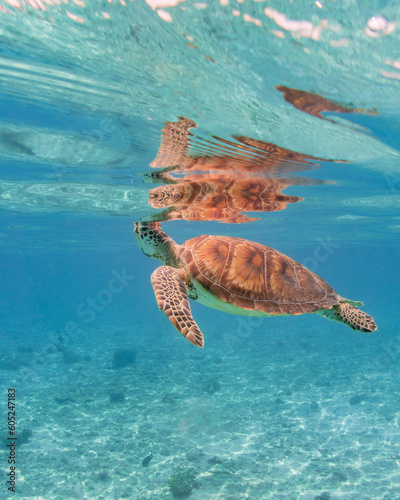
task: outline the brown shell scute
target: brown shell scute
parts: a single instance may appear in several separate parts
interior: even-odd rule
[[[225,286],[232,294],[241,296],[252,300],[262,297],[266,298],[267,289],[266,284],[266,278],[264,262],[264,253],[255,245],[248,245],[245,240],[240,240],[230,246],[230,250],[229,260],[222,276],[221,285]]]
[[[261,311],[271,314],[299,314],[313,312],[322,308],[330,308],[342,300],[329,284],[294,260],[269,247],[242,239],[227,237],[202,236],[188,241],[182,246],[181,259],[189,274],[217,297],[244,309]]]
[[[225,270],[229,264],[229,259],[230,247],[229,243],[219,239],[211,240],[213,239],[208,239],[193,249],[193,255],[201,274],[210,279],[214,284],[220,284]]]

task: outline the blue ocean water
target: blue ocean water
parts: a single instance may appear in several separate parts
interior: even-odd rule
[[[399,226],[399,160],[400,10],[398,2],[317,1],[180,1],[0,0],[0,376],[2,400],[1,498],[60,500],[191,498],[195,500],[293,499],[400,500],[399,378],[400,340],[398,328]],[[243,238],[267,245],[294,259],[327,281],[341,296],[366,303],[362,309],[373,317],[379,330],[368,335],[312,314],[272,318],[229,315],[191,300],[192,313],[205,338],[204,350],[185,340],[158,309],[149,276],[161,263],[142,254],[133,231],[136,221],[160,225],[178,243],[205,234]],[[15,390],[16,446],[13,450],[13,404],[6,406],[10,389]],[[192,125],[180,130],[184,118]],[[173,202],[164,194],[178,193]]]

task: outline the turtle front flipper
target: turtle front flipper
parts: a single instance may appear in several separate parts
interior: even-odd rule
[[[316,312],[332,320],[344,323],[351,327],[352,329],[370,333],[376,330],[377,326],[372,317],[366,313],[346,302],[344,302],[332,307],[332,309],[327,309]]]
[[[187,288],[185,282],[182,278],[184,271],[167,266],[161,266],[154,271],[151,277],[151,281],[159,308],[165,313],[175,328],[186,338],[195,345],[202,347],[204,346],[204,340],[203,335],[199,328],[193,319],[188,299]]]

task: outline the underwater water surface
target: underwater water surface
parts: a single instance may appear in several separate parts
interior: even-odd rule
[[[400,11],[398,1],[297,1],[61,0],[0,0],[0,268],[1,498],[52,500],[145,500],[179,498],[198,500],[361,500],[400,500],[400,358],[399,311]],[[370,334],[352,330],[347,325],[312,314],[266,318],[228,314],[190,300],[193,316],[204,336],[204,349],[183,339],[157,306],[149,276],[162,263],[143,254],[134,233],[134,222],[162,229],[179,244],[204,234],[240,238],[272,247],[323,278],[343,297],[366,304],[361,309],[373,317],[379,329]],[[291,293],[289,285],[282,284],[283,299]],[[236,269],[238,276],[249,262]]]

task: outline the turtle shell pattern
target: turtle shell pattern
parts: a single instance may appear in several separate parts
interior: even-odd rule
[[[240,238],[204,235],[186,241],[180,248],[178,256],[187,272],[190,280],[199,282],[210,293],[221,300],[247,310],[261,311],[270,314],[285,314],[296,315],[314,312],[321,309],[328,309],[344,300],[329,284],[297,262],[272,248]]]

